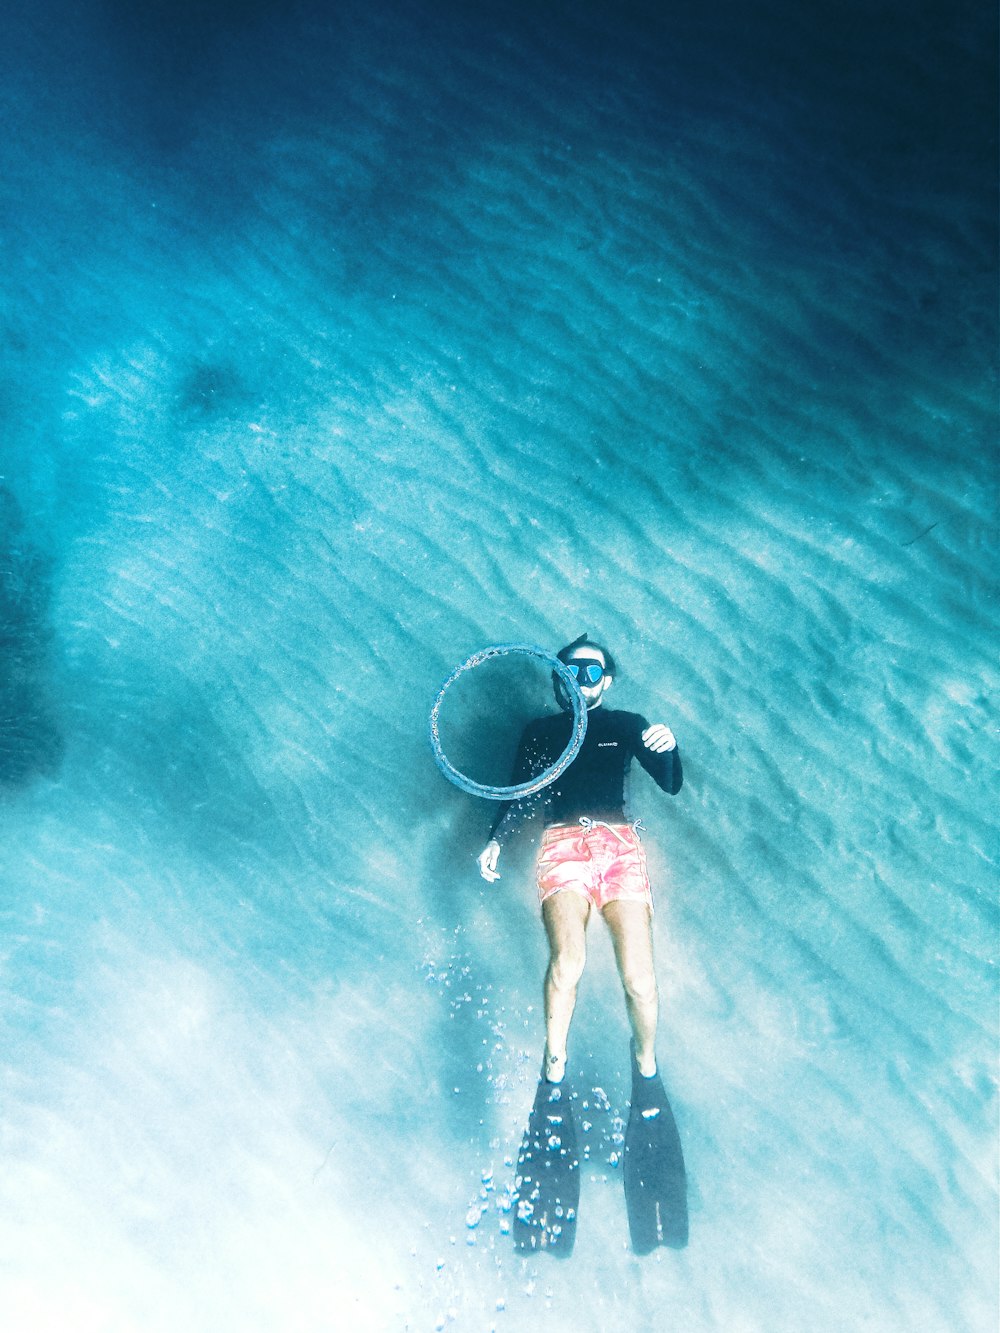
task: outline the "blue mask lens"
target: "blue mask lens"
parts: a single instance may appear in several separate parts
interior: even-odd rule
[[[569,672],[582,684],[593,685],[599,682],[605,674],[600,664],[591,662],[583,664],[577,663],[567,663]]]

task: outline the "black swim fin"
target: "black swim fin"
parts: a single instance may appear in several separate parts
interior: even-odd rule
[[[542,1078],[539,1083],[518,1161],[516,1183],[516,1210],[512,1230],[517,1251],[543,1250],[557,1257],[568,1257],[573,1249],[580,1189],[580,1165],[575,1126],[567,1083],[553,1084]]]
[[[639,1071],[632,1043],[632,1099],[624,1146],[624,1186],[632,1247],[636,1254],[648,1254],[661,1244],[673,1248],[684,1248],[688,1239],[688,1219],[685,1166],[677,1127],[659,1073],[647,1079]]]

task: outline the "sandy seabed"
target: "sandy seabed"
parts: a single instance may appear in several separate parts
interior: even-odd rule
[[[13,24],[5,68],[5,430],[0,463],[0,908],[3,930],[0,1307],[9,1332],[428,1330],[992,1331],[997,1315],[996,606],[995,222],[989,32],[970,7],[836,11],[808,20],[788,3],[702,19],[686,8],[554,7],[549,15],[387,4],[357,15],[317,6],[152,6],[142,26],[123,7],[48,3]],[[518,1143],[539,1067],[543,956],[526,841],[491,888],[474,871],[491,810],[443,783],[426,742],[426,710],[452,665],[492,641],[564,642],[585,630],[611,643],[622,667],[615,702],[673,726],[685,757],[685,789],[671,801],[637,773],[632,798],[648,829],[664,1016],[659,1055],[685,1145],[692,1194],[690,1247],[640,1261],[629,1252],[615,1140],[627,1105],[627,1027],[607,938],[595,928],[570,1057],[587,1154],[576,1253],[568,1264],[517,1258],[505,1233]]]

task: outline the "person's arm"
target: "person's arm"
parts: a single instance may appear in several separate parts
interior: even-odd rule
[[[500,804],[498,811],[489,832],[489,841],[500,843],[510,834],[519,822],[520,809],[522,802],[518,800],[506,800]],[[516,786],[529,780],[533,774],[529,754],[531,749],[530,738],[530,728],[526,727],[521,735],[508,786]]]
[[[638,738],[635,753],[641,764],[661,789],[672,795],[678,794],[683,782],[683,775],[680,755],[676,740],[670,728],[661,723],[649,725],[645,718],[640,718]]]
[[[492,883],[500,877],[497,867],[502,845],[533,812],[537,804],[537,796],[505,801],[501,804],[488,836],[488,843],[477,858],[482,877]],[[537,745],[531,727],[526,727],[520,739],[509,785],[514,786],[530,780],[539,770],[537,766]]]

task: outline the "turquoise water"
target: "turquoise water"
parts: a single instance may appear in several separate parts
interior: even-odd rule
[[[177,5],[45,4],[12,22],[3,54],[4,433],[0,469],[0,857],[3,1013],[0,1307],[11,1330],[649,1330],[993,1330],[997,1316],[996,546],[995,31],[980,5],[731,6],[464,6]],[[474,865],[493,811],[441,780],[426,741],[426,712],[450,667],[491,641],[564,642],[585,630],[610,642],[621,667],[616,703],[672,725],[685,757],[686,787],[673,801],[636,776],[656,892],[664,1068],[692,1179],[690,1247],[639,1261],[629,1252],[615,1136],[627,1102],[627,1027],[607,937],[595,927],[570,1058],[588,1150],[576,1252],[569,1264],[516,1258],[504,1230],[514,1162],[541,1055],[542,942],[525,842],[488,887]]]

